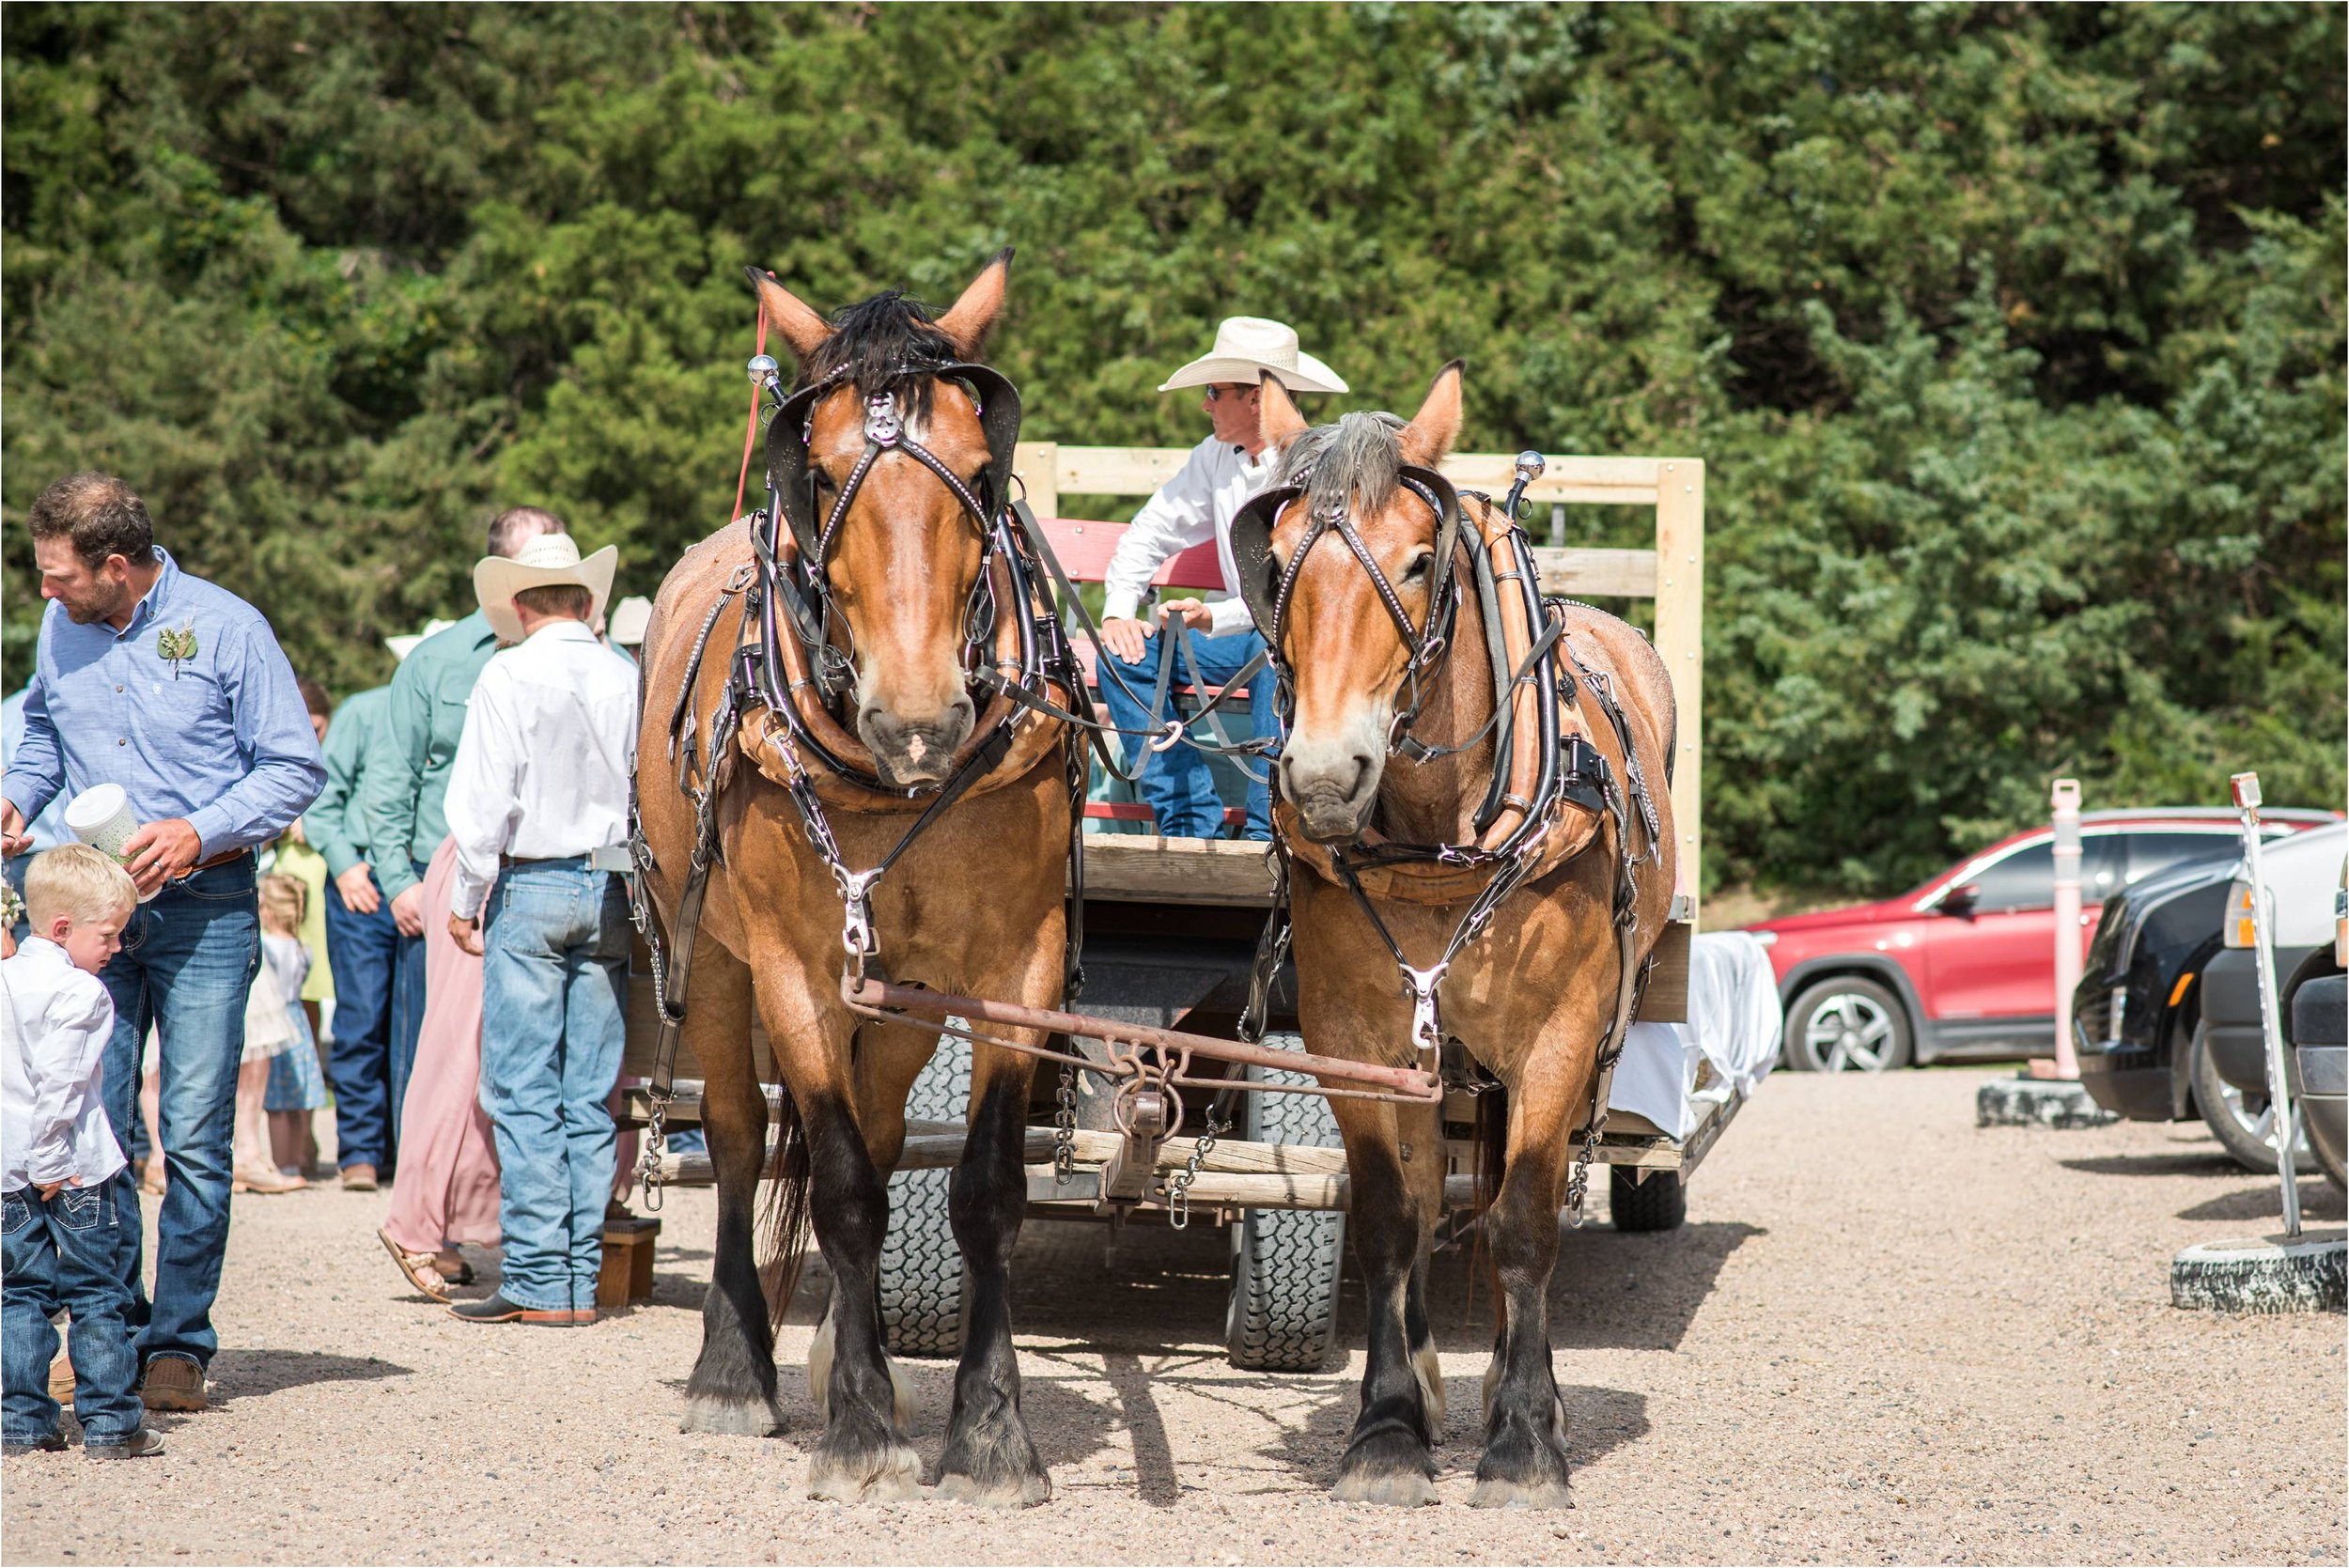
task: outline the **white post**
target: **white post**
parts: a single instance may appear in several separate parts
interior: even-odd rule
[[[2246,772],[2231,778],[2232,800],[2242,815],[2246,864],[2253,919],[2254,958],[2279,1178],[2282,1189],[2282,1211],[2286,1236],[2298,1237],[2301,1226],[2294,1148],[2298,1133],[2296,1110],[2290,1094],[2274,971],[2271,927],[2262,866],[2259,813],[2262,798],[2256,772]]]
[[[2081,1074],[2073,1037],[2074,995],[2082,975],[2080,785],[2076,779],[2058,779],[2052,786],[2055,1013],[2055,1079],[2076,1082]]]

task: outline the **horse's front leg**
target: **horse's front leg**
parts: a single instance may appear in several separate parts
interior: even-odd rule
[[[1367,1302],[1367,1354],[1358,1417],[1333,1491],[1340,1499],[1412,1507],[1435,1501],[1433,1444],[1443,1419],[1443,1397],[1424,1313],[1423,1267],[1440,1205],[1443,1152],[1438,1110],[1343,1099],[1333,1102],[1344,1132],[1351,1190],[1349,1225],[1364,1279]]]
[[[1010,1322],[1009,1264],[1026,1207],[1025,1129],[1034,1059],[983,1044],[974,1048],[969,1135],[950,1188],[950,1217],[969,1283],[969,1318],[939,1483],[941,1494],[989,1506],[1034,1506],[1050,1498],[1051,1486],[1020,1409],[1020,1383]]]
[[[748,968],[715,940],[703,940],[688,979],[684,1040],[705,1073],[703,1123],[716,1176],[718,1206],[711,1281],[705,1296],[703,1346],[687,1383],[682,1431],[755,1436],[778,1435],[786,1424],[777,1398],[771,1322],[757,1266],[754,1224],[757,1186],[765,1156],[769,1109],[750,1046],[751,979]]]
[[[1493,1361],[1486,1378],[1485,1444],[1471,1506],[1559,1508],[1571,1507],[1563,1405],[1556,1384],[1548,1330],[1548,1290],[1559,1250],[1559,1219],[1576,1118],[1570,1107],[1587,1102],[1561,1091],[1579,1077],[1587,1097],[1588,1077],[1563,1070],[1553,1073],[1531,1070],[1511,1098],[1506,1169],[1500,1190],[1484,1221],[1496,1276],[1498,1329]]]

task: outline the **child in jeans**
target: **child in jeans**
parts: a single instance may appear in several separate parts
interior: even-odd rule
[[[15,955],[0,961],[0,1452],[12,1455],[66,1447],[47,1379],[58,1339],[51,1316],[70,1310],[69,1353],[76,1380],[74,1405],[90,1457],[128,1458],[161,1452],[162,1438],[144,1425],[123,1255],[123,1228],[140,1222],[116,1204],[125,1161],[102,1105],[102,1060],[114,1025],[114,1006],[97,974],[116,953],[136,902],[136,888],[119,863],[90,846],[70,845],[36,857],[24,879],[32,931]]]

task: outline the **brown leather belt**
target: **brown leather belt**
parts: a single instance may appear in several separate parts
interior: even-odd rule
[[[250,848],[237,848],[225,851],[194,866],[187,875],[192,876],[196,873],[230,864],[240,858],[254,854]]]

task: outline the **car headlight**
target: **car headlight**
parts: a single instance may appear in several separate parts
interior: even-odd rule
[[[2226,948],[2248,949],[2255,946],[2255,924],[2250,885],[2248,881],[2237,880],[2230,884],[2222,930],[2222,943]],[[2272,921],[2274,911],[2273,893],[2268,898],[2267,911]]]

